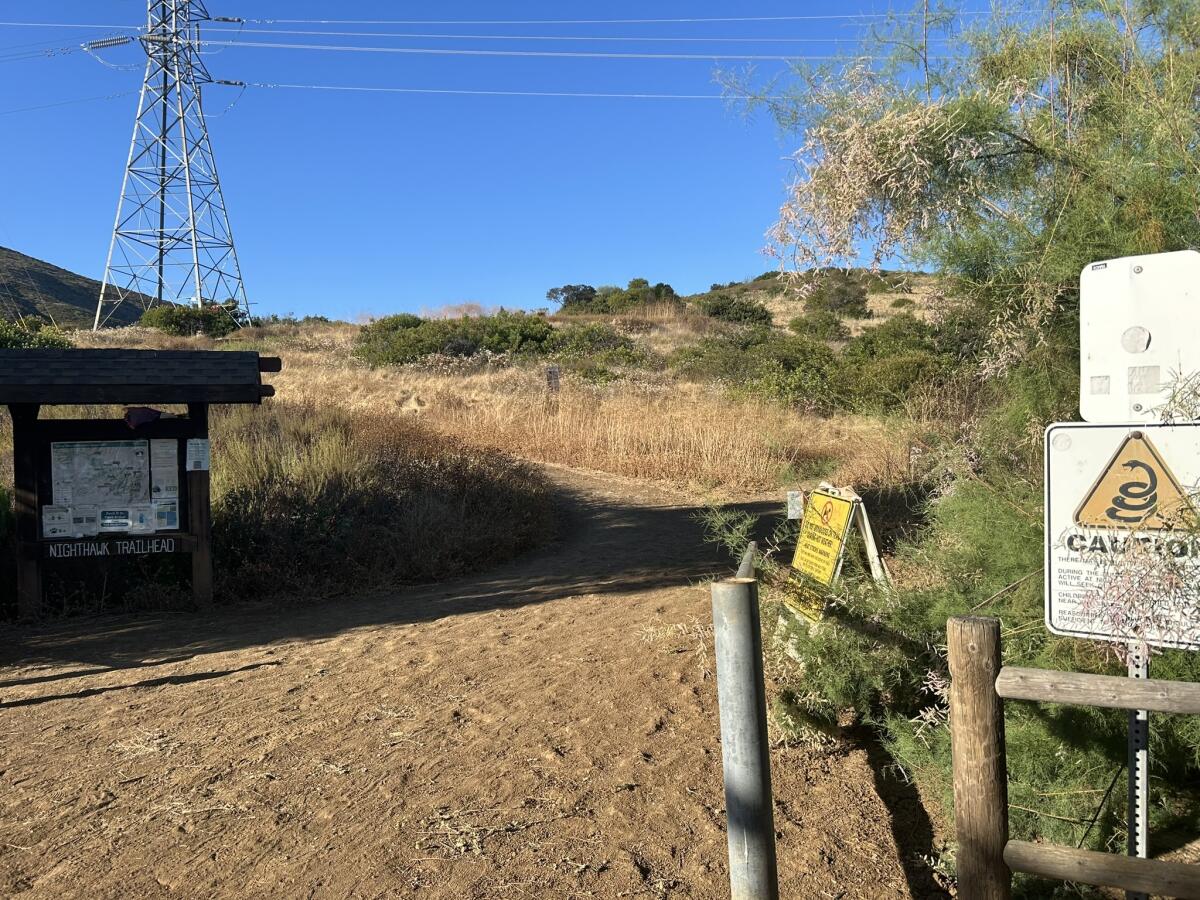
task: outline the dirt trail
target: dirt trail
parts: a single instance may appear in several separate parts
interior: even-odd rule
[[[551,470],[572,508],[567,537],[557,545],[479,578],[308,609],[105,619],[7,633],[0,654],[0,895],[29,898],[728,897],[715,683],[695,627],[711,618],[702,577],[728,568],[702,541],[691,508],[656,490],[591,475]],[[930,825],[913,793],[881,773],[888,762],[866,747],[829,753],[781,747],[773,756],[783,896],[794,898],[887,898],[940,896],[916,859],[933,841]]]

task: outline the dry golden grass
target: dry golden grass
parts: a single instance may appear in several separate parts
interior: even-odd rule
[[[287,354],[284,372],[272,377],[279,397],[310,402],[332,402],[355,410],[415,414],[444,434],[534,460],[683,485],[694,489],[767,490],[788,482],[826,477],[862,486],[902,479],[908,472],[908,441],[905,427],[859,416],[806,417],[774,404],[732,400],[716,388],[688,383],[626,381],[600,387],[567,380],[556,399],[548,395],[542,371],[516,368],[461,374],[429,373],[414,369],[368,369],[325,354]]]
[[[862,487],[906,480],[910,443],[907,425],[862,416],[840,415],[828,418],[804,415],[772,403],[735,400],[714,386],[676,382],[664,375],[596,387],[567,377],[556,400],[548,395],[542,368],[509,367],[479,371],[435,371],[412,367],[370,369],[348,355],[356,326],[275,326],[242,332],[235,340],[281,354],[285,369],[270,377],[279,402],[337,406],[340,410],[383,416],[412,415],[442,434],[532,460],[669,483],[696,491],[744,494],[826,479]],[[203,339],[171,339],[143,329],[124,329],[99,337],[104,346],[213,346]],[[684,317],[662,314],[654,327],[675,328],[681,336],[692,327]],[[83,344],[98,340],[81,334]]]

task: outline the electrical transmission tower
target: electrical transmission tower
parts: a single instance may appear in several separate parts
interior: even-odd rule
[[[200,85],[213,83],[200,55],[200,23],[211,19],[202,0],[148,0],[148,23],[141,41],[148,60],[94,327],[101,328],[123,303],[131,303],[145,310],[159,303],[201,306],[217,304],[240,324],[248,321],[249,309],[202,106]]]

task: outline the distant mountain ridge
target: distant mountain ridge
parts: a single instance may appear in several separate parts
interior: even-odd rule
[[[89,327],[93,322],[102,283],[8,248],[0,247],[0,319],[11,320],[34,316],[50,320],[65,328]],[[128,325],[137,321],[142,310],[134,304],[122,304],[113,315],[110,324]]]

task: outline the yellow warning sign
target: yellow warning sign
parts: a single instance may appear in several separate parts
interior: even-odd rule
[[[1139,531],[1170,530],[1195,513],[1186,493],[1145,433],[1136,430],[1127,436],[1075,512],[1074,521],[1081,526],[1121,528]]]
[[[827,601],[826,597],[809,583],[791,583],[787,588],[783,601],[787,607],[813,624],[818,623],[822,618]]]
[[[811,492],[802,521],[792,567],[821,585],[830,586],[836,576],[850,524],[854,506],[853,501],[819,490]]]

